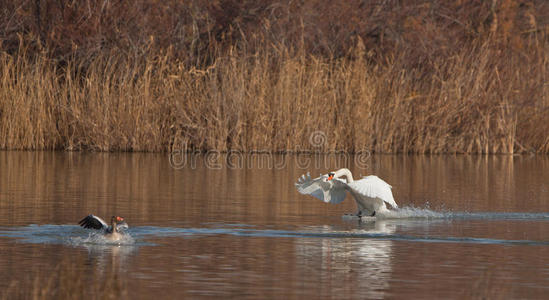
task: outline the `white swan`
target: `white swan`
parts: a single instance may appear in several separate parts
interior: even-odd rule
[[[309,174],[301,176],[296,184],[297,190],[302,194],[311,195],[327,203],[337,204],[341,202],[345,199],[346,193],[348,190],[354,198],[358,207],[357,216],[374,216],[378,213],[382,214],[388,212],[385,202],[394,208],[399,208],[394,199],[391,190],[391,186],[378,177],[373,175],[354,181],[350,170],[344,168],[334,172],[326,174],[312,180]],[[339,178],[345,176],[347,180]]]

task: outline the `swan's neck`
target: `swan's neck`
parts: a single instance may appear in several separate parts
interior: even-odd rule
[[[347,183],[350,183],[354,181],[353,178],[351,171],[345,168],[342,168],[334,173],[334,177],[338,178],[341,177],[346,177],[347,181]]]

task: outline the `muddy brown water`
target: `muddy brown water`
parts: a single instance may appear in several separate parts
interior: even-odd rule
[[[96,294],[104,280],[116,278],[119,289],[112,293],[129,298],[222,297],[249,298],[418,298],[433,297],[456,298],[543,298],[549,291],[549,158],[545,156],[366,156],[274,155],[208,154],[171,157],[167,154],[28,152],[0,152],[0,298],[14,298],[67,283],[46,281],[68,265],[77,288]],[[331,205],[297,193],[293,184],[300,175],[309,171],[314,175],[343,166],[349,167],[355,176],[376,174],[393,185],[393,193],[400,208],[395,218],[364,222],[342,218],[343,214],[354,212],[356,206],[350,197],[338,205]],[[77,222],[89,212],[107,218],[114,214],[124,216],[129,224],[129,239],[122,244],[109,244],[93,233],[77,226]]]

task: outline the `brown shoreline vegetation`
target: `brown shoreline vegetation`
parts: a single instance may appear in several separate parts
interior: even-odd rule
[[[549,153],[549,4],[542,0],[444,1],[258,1],[144,1],[104,1],[0,0],[0,138],[0,149],[123,151],[170,151],[183,148],[190,151],[272,151],[276,152],[333,151],[392,153]],[[326,135],[320,148],[310,141],[311,134],[319,131]]]

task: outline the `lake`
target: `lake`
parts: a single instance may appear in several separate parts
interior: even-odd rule
[[[512,156],[453,155],[445,156],[371,155],[284,155],[228,153],[179,154],[35,152],[4,152],[0,157],[0,298],[94,298],[115,297],[148,299],[233,297],[238,299],[277,298],[339,298],[343,299],[414,298],[543,298],[549,290],[549,156]],[[331,205],[298,193],[294,185],[300,175],[309,172],[314,176],[341,167],[349,167],[355,176],[375,174],[392,185],[395,199],[400,207],[393,218],[362,222],[342,217],[357,210],[350,195],[342,204]],[[109,220],[112,215],[124,216],[129,225],[129,238],[121,244],[110,244],[100,240],[92,231],[78,227],[78,221],[91,213]]]

